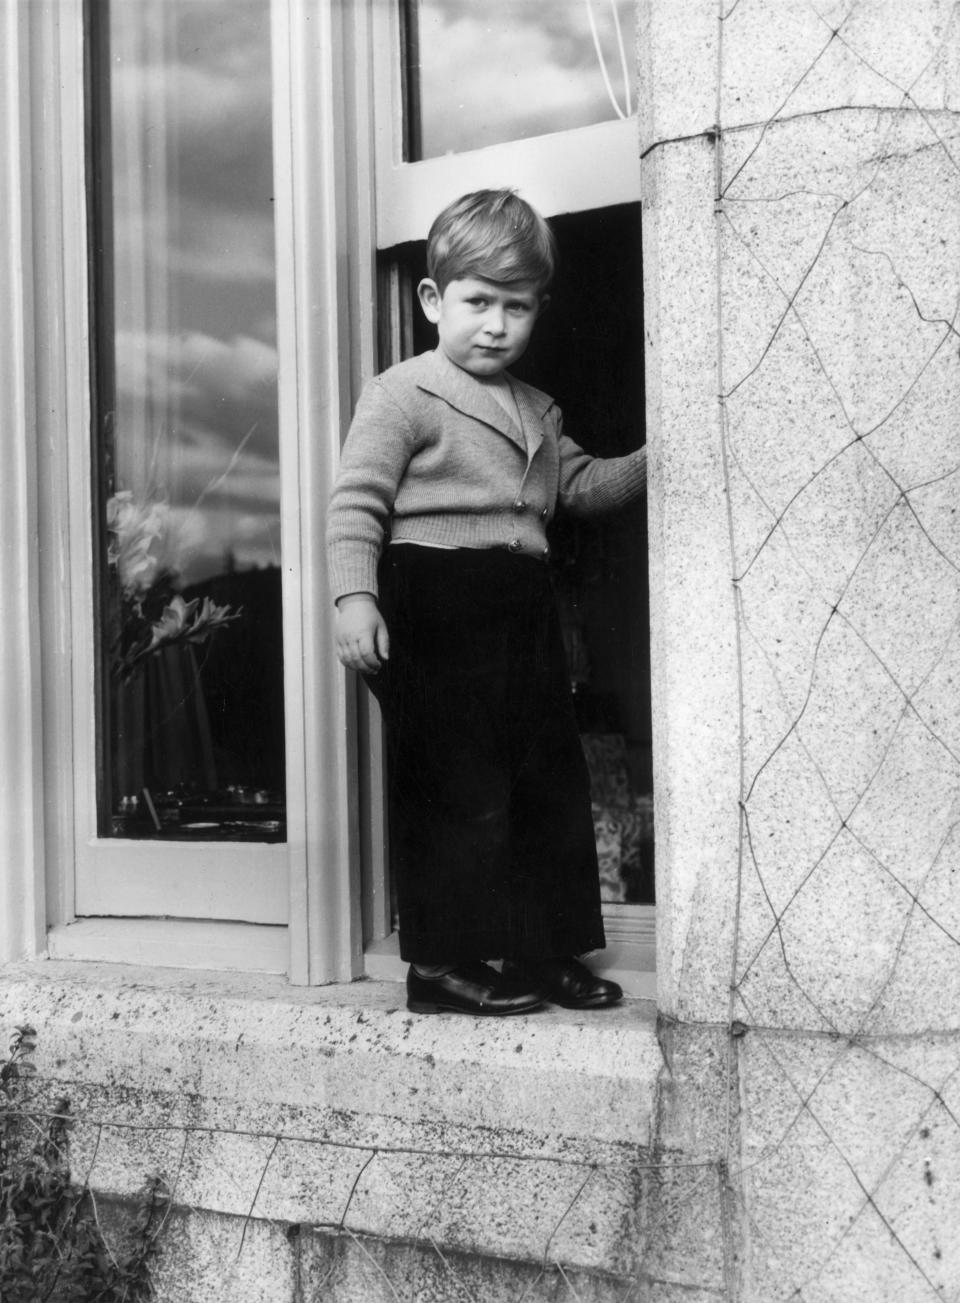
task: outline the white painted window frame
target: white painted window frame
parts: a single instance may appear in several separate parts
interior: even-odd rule
[[[78,639],[91,625],[89,592],[68,579],[92,564],[89,501],[89,289],[87,272],[82,0],[0,0],[0,143],[5,191],[22,199],[0,213],[0,288],[9,311],[11,336],[0,356],[0,421],[17,435],[7,473],[0,478],[0,616],[7,634],[0,642],[5,724],[0,785],[0,853],[3,857],[0,959],[36,955],[287,973],[298,984],[350,980],[364,973],[363,935],[374,938],[365,961],[370,975],[399,975],[382,958],[393,942],[385,884],[385,823],[379,719],[334,660],[323,542],[323,513],[352,406],[376,364],[376,247],[406,236],[378,226],[373,205],[375,163],[383,171],[383,135],[377,143],[371,102],[383,68],[383,0],[272,0],[281,452],[284,544],[284,618],[289,842],[255,848],[285,862],[286,890],[271,892],[277,869],[252,905],[233,907],[237,878],[228,862],[209,876],[220,849],[235,850],[216,846],[191,866],[209,903],[186,916],[183,893],[197,885],[161,862],[159,882],[140,894],[124,881],[123,843],[108,871],[118,891],[92,896],[97,913],[79,914],[73,874],[79,843],[90,836],[92,765],[77,764],[92,702],[92,656],[77,653]],[[607,907],[608,936],[628,968],[652,969],[653,911]],[[529,182],[521,143],[479,153],[489,174],[470,166],[468,184]],[[637,167],[636,123],[573,132],[593,166],[600,136],[617,135],[615,175]],[[386,187],[433,191],[432,163],[398,166],[393,155]],[[544,174],[523,190],[548,213],[557,211]],[[604,202],[625,202],[634,195],[613,188]]]
[[[5,904],[0,953],[6,959],[30,954],[285,972],[300,983],[349,980],[361,974],[356,692],[334,658],[323,546],[324,508],[359,378],[359,355],[345,340],[370,335],[372,278],[348,263],[348,248],[363,244],[362,189],[345,164],[346,123],[357,111],[357,101],[344,93],[343,63],[349,38],[340,6],[297,0],[272,0],[280,399],[288,819],[288,843],[249,847],[100,841],[94,835],[92,541],[90,506],[90,347],[82,0],[0,0],[4,79],[0,100],[5,191],[22,199],[2,214],[0,278],[15,337],[4,350],[0,413],[16,444],[12,466],[0,489],[4,559],[0,611],[16,635],[3,641],[6,774],[0,793]]]
[[[35,375],[40,361],[33,356],[32,335],[34,296],[30,273],[34,247],[31,201],[22,181],[29,169],[28,130],[30,111],[29,48],[23,7],[16,0],[0,0],[0,189],[5,197],[0,207],[0,296],[5,307],[6,326],[0,353],[0,427],[3,431],[4,462],[0,485],[0,699],[4,727],[0,733],[0,958],[31,956],[43,949],[45,900],[43,807],[35,799],[42,788],[42,747],[41,672],[37,652],[40,641],[39,562],[37,544],[38,516],[36,481]]]
[[[71,613],[73,740],[74,809],[73,856],[76,872],[74,910],[77,916],[171,916],[199,920],[236,919],[273,926],[287,924],[287,846],[276,844],[172,841],[99,836],[97,828],[98,712],[97,702],[96,613],[86,591],[96,563],[92,550],[91,523],[93,516],[91,450],[89,409],[83,422],[78,420],[69,430],[70,487],[67,571],[76,598]],[[81,161],[85,159],[85,108],[83,100],[83,34],[75,25],[82,6],[69,6],[72,23],[63,22],[73,38],[67,77],[62,82],[61,107],[70,109],[61,120],[65,202],[72,204],[78,220],[63,230],[66,252],[77,267],[87,267],[87,229],[83,200],[89,179]],[[76,390],[75,410],[79,413],[91,385],[76,355],[67,380]],[[79,296],[90,298],[90,286],[78,286]],[[62,478],[64,468],[53,466],[55,480]]]

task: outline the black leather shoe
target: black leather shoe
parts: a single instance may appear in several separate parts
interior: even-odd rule
[[[410,967],[407,977],[407,1009],[417,1013],[459,1012],[479,1016],[503,1016],[530,1012],[544,1004],[544,996],[534,983],[506,978],[487,964],[476,962],[458,966],[442,976],[426,978]]]
[[[547,1000],[567,1008],[578,1009],[592,1009],[610,1006],[623,998],[623,990],[617,983],[599,977],[576,958],[552,958],[544,960],[524,960],[505,962],[503,966],[504,974],[515,980],[537,985]]]

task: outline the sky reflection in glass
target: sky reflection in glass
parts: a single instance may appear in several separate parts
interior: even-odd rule
[[[427,158],[588,125],[631,115],[635,107],[634,69],[635,57],[635,0],[493,0],[481,5],[472,0],[408,0],[411,92],[410,157]]]
[[[242,569],[279,563],[279,500],[269,14],[267,0],[130,0],[111,6],[111,89],[116,375],[116,461],[118,486],[168,504],[183,582],[192,582],[229,567]]]
[[[100,591],[105,676],[100,705],[104,743],[99,791],[101,835],[271,841],[284,836],[284,735],[270,32],[270,0],[119,0],[94,15],[93,65],[100,90],[109,90],[109,130],[98,136],[94,152],[102,243],[98,250],[98,426],[107,539]]]

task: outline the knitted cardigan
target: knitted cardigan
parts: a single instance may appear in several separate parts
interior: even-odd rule
[[[517,554],[548,556],[546,528],[558,508],[579,516],[599,516],[639,498],[646,486],[646,449],[619,458],[593,459],[563,433],[561,412],[548,395],[511,377],[523,428],[518,427],[482,383],[454,364],[439,348],[396,365],[369,382],[363,390],[342,453],[341,466],[330,501],[327,528],[330,585],[334,599],[353,592],[377,593],[377,563],[386,538],[468,548],[506,548]]]

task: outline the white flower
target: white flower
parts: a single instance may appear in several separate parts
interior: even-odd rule
[[[164,502],[145,502],[136,500],[130,490],[121,490],[112,496],[107,503],[107,524],[110,537],[108,548],[108,561],[116,567],[124,596],[133,599],[142,598],[156,581],[161,571],[168,529],[169,505]]]

